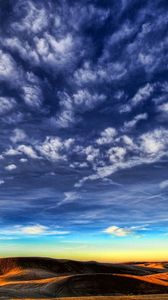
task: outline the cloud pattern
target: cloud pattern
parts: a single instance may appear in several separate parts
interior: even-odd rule
[[[138,223],[146,222],[151,224],[155,218],[157,228],[168,221],[165,214],[168,175],[166,171],[167,162],[168,136],[167,118],[168,108],[167,100],[168,84],[166,75],[167,71],[167,49],[168,45],[167,30],[168,21],[167,12],[167,2],[163,0],[155,1],[122,0],[118,1],[57,1],[9,0],[0,4],[0,119],[1,132],[0,147],[0,205],[2,207],[1,222],[7,226],[31,226],[27,229],[47,232],[50,225],[52,227],[56,215],[58,224],[66,228],[64,232],[73,230],[77,223],[79,230],[98,230],[120,236],[135,232],[130,228]],[[30,213],[24,217],[25,211]],[[22,232],[28,230],[23,228]]]

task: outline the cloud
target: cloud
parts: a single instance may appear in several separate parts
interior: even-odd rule
[[[131,101],[131,105],[134,106],[135,106],[142,102],[147,100],[152,94],[154,90],[154,88],[151,84],[147,83],[144,87],[140,88],[134,96]]]
[[[25,31],[29,34],[36,33],[38,33],[42,31],[47,27],[48,23],[47,13],[43,7],[40,8],[39,6],[34,3],[30,1],[26,1],[25,6],[24,4],[23,8],[19,1],[16,5],[15,10],[15,11],[18,15],[20,10],[26,12],[26,16],[25,14],[21,15],[22,16],[21,19],[17,20],[12,24],[12,28],[13,28],[20,33]]]
[[[30,236],[46,236],[66,235],[70,233],[70,231],[60,230],[55,229],[40,224],[36,224],[34,225],[15,225],[14,227],[10,228],[5,228],[1,230],[0,235],[3,235],[4,237],[8,237],[9,234],[10,236],[11,234],[12,238],[16,238]]]
[[[74,93],[71,97],[69,94],[65,93],[59,93],[60,103],[60,111],[57,115],[55,120],[55,124],[59,127],[66,128],[75,124],[75,123],[80,121],[80,118],[76,116],[80,111],[80,114],[93,109],[103,102],[105,101],[106,97],[104,94],[92,93],[91,93],[86,89],[81,89]]]
[[[147,120],[148,116],[148,115],[147,113],[143,113],[143,114],[136,115],[133,120],[126,122],[124,122],[123,130],[125,131],[130,130],[136,126],[138,122],[143,120]]]
[[[17,150],[13,148],[10,148],[4,152],[4,155],[7,156],[11,156],[20,155],[20,152]]]
[[[32,146],[23,145],[19,145],[17,148],[17,152],[18,151],[23,154],[24,154],[29,157],[33,159],[37,159],[39,158],[36,152],[32,147]]]
[[[76,192],[65,192],[64,194],[65,196],[64,201],[69,202],[71,202],[80,198],[80,195]]]
[[[25,140],[27,136],[23,130],[18,128],[17,128],[13,130],[13,133],[11,137],[10,136],[10,140],[14,143],[15,143]]]
[[[37,109],[38,108],[42,105],[43,99],[42,91],[41,90],[39,86],[27,85],[23,87],[22,88],[23,98],[25,102],[29,107]]]
[[[68,203],[73,203],[75,201],[80,199],[81,197],[79,193],[72,191],[68,192],[65,192],[64,195],[64,199],[59,202],[58,205],[58,206]]]
[[[16,224],[18,219],[24,217],[28,224],[41,224],[41,218],[45,218],[48,229],[44,230],[46,235],[55,229],[50,225],[57,219],[62,224],[83,220],[86,215],[102,222],[105,229],[112,205],[117,219],[123,220],[123,216],[137,219],[149,217],[160,213],[160,219],[166,219],[164,195],[160,195],[160,185],[152,186],[157,173],[157,182],[162,182],[166,166],[168,142],[167,123],[167,98],[168,86],[166,77],[168,56],[166,49],[168,42],[166,31],[168,27],[168,21],[165,3],[142,1],[142,3],[123,0],[120,6],[116,1],[92,1],[92,4],[85,5],[84,1],[59,1],[56,6],[54,1],[18,0],[20,1],[0,1],[8,4],[1,5],[0,14],[2,22],[0,38],[0,117],[1,135],[0,146],[1,178],[10,184],[10,191],[2,189],[3,195],[0,202],[3,218],[6,223]],[[82,195],[79,191],[77,196],[72,188],[74,185],[87,193],[86,201],[71,200]],[[74,205],[57,206],[60,200],[74,201]],[[13,165],[17,166],[17,172],[6,172],[4,168]],[[121,183],[120,188],[110,183],[114,175]],[[139,172],[149,175],[142,188],[141,184],[146,176],[139,176]],[[100,213],[101,200],[99,196],[104,199],[103,207],[104,211]],[[134,209],[134,214],[130,217],[130,212]],[[83,217],[79,217],[82,210]],[[12,12],[8,18],[8,12]]]
[[[131,103],[121,106],[120,111],[122,113],[130,112],[133,108],[140,104],[142,104],[151,97],[154,91],[155,87],[155,86],[148,83],[146,85],[138,89],[138,90],[131,100],[129,102]]]
[[[86,147],[84,150],[83,148],[83,152],[86,156],[86,160],[89,162],[92,162],[93,161],[97,158],[99,157],[100,151],[100,150],[93,147],[93,146],[90,146]]]
[[[23,234],[30,235],[41,235],[46,232],[47,228],[46,226],[38,225],[35,225],[31,226],[21,227],[20,229]]]
[[[96,140],[97,144],[101,145],[108,144],[112,143],[114,140],[114,138],[117,134],[117,132],[115,128],[109,127],[107,128],[103,131],[102,131],[100,135],[101,137]]]
[[[76,183],[74,187],[80,187],[87,181],[92,181],[105,178],[115,173],[120,170],[123,170],[133,168],[133,167],[145,164],[150,164],[155,162],[159,162],[161,158],[167,154],[166,149],[168,144],[167,141],[168,131],[162,128],[161,128],[142,134],[133,140],[127,136],[116,137],[113,141],[114,146],[113,146],[106,150],[102,149],[99,156],[100,157],[104,158],[104,163],[100,164],[99,160],[97,164],[94,164],[94,171],[92,175],[85,176]],[[106,158],[109,158],[107,163]]]
[[[168,132],[167,130],[158,129],[154,130],[154,131],[142,134],[140,138],[141,140],[141,149],[146,153],[151,155],[155,155],[160,152],[164,150],[166,146],[167,142],[166,143],[165,137],[167,140]]]
[[[167,188],[168,186],[168,180],[163,180],[165,181],[160,182],[160,188],[163,189]]]
[[[25,117],[23,113],[19,112],[13,112],[11,113],[6,115],[1,118],[2,121],[6,126],[11,125],[16,126],[22,122],[24,118]]]
[[[122,161],[124,158],[126,154],[126,149],[122,147],[113,147],[109,149],[108,152],[109,160],[112,162]]]
[[[11,85],[14,78],[16,83],[19,77],[19,74],[16,63],[9,53],[5,52],[0,49],[0,80],[4,81],[8,79]]]
[[[2,116],[12,111],[16,106],[17,105],[15,100],[13,98],[1,97],[0,98],[0,115]]]
[[[4,154],[6,156],[15,156],[24,154],[25,155],[30,158],[34,159],[38,159],[40,158],[37,154],[35,150],[34,150],[32,146],[28,145],[21,144],[15,148],[12,148],[12,147],[5,151]],[[19,132],[19,136],[18,134],[16,138],[16,136],[12,137],[14,143],[15,140],[15,142],[23,139],[24,138],[24,134],[23,137],[21,133],[21,136]],[[27,161],[27,159],[23,158],[22,157],[20,161],[23,162]]]
[[[162,103],[164,104],[159,105],[157,109],[159,112],[166,114],[168,113],[168,103]]]
[[[0,179],[0,185],[3,185],[5,182],[3,179]]]
[[[70,63],[70,59],[73,59],[74,51],[74,43],[73,38],[71,34],[68,34],[58,39],[52,35],[48,33],[45,33],[43,37],[44,38],[36,38],[35,40],[37,52],[40,57],[43,61],[45,63],[51,67],[56,66],[59,70],[61,67],[66,68],[66,64]]]
[[[111,226],[107,228],[102,232],[115,236],[120,237],[130,236],[129,235],[133,234],[133,233],[132,229],[128,228],[124,228],[115,226]]]
[[[78,90],[77,93],[73,94],[73,103],[75,107],[75,110],[79,110],[78,109],[81,111],[82,110],[86,111],[92,109],[97,105],[104,101],[106,98],[106,96],[102,94],[92,94],[90,93],[86,90]]]
[[[74,79],[78,86],[84,86],[89,84],[93,84],[106,82],[107,76],[107,71],[103,68],[100,66],[92,66],[90,62],[86,61],[81,68],[77,69],[74,74]]]
[[[5,170],[9,171],[12,171],[16,169],[17,167],[15,164],[11,164],[7,166],[6,165]]]
[[[66,157],[67,151],[69,151],[74,142],[74,139],[69,138],[69,139],[62,140],[61,138],[57,137],[46,137],[45,141],[41,144],[37,146],[36,147],[42,156],[49,160],[54,161],[62,160],[66,160],[68,158]]]
[[[29,160],[25,158],[21,158],[20,161],[20,162],[24,163],[28,161]]]

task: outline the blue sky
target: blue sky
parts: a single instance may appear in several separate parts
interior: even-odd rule
[[[137,244],[137,251],[143,245],[144,251],[148,248],[147,241],[155,239],[161,243],[167,239],[168,227],[167,201],[168,191],[168,120],[168,104],[167,100],[168,88],[167,74],[168,44],[167,32],[168,28],[167,1],[160,0],[148,1],[130,0],[108,1],[32,1],[22,0],[12,1],[8,0],[0,2],[0,181],[0,235],[2,251],[0,255],[29,254],[26,244],[44,246],[45,253],[52,256],[61,254],[68,240],[76,250],[75,241],[83,248],[83,243],[87,245],[82,257],[86,256],[89,245],[96,249],[97,245],[106,244],[111,255],[123,247],[129,247],[129,239]],[[97,254],[96,259],[102,258],[102,254]],[[114,241],[118,246],[113,249]],[[11,245],[11,251],[5,252]],[[48,250],[52,245],[53,251]]]

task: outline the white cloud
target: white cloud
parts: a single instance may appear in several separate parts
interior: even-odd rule
[[[80,86],[84,85],[82,84],[94,83],[101,82],[105,81],[107,75],[106,70],[102,69],[104,68],[98,67],[95,69],[92,67],[91,66],[89,62],[85,62],[82,68],[76,70],[76,71],[74,74],[74,79],[76,83]]]
[[[46,232],[47,228],[46,226],[38,225],[33,225],[31,226],[21,227],[20,229],[22,233],[26,234],[27,235],[40,235]]]
[[[39,158],[36,152],[32,147],[33,146],[29,146],[27,145],[22,144],[20,145],[16,148],[10,148],[4,152],[4,155],[9,156],[21,155],[23,154],[33,159],[37,159]],[[21,158],[20,161],[23,162],[27,161],[27,159],[23,158]],[[15,141],[18,139],[14,139]]]
[[[160,183],[160,188],[163,189],[167,188],[168,186],[168,180],[165,180]]]
[[[47,39],[48,44],[52,49],[55,54],[63,54],[63,55],[67,52],[72,49],[73,45],[73,39],[71,35],[69,34],[68,34],[60,39],[58,40],[57,40],[51,35],[47,33],[45,35],[46,41]]]
[[[94,172],[93,174],[84,177],[80,180],[73,186],[77,187],[81,187],[85,182],[89,180],[91,181],[105,178],[115,173],[120,170],[129,169],[139,165],[153,163],[160,160],[164,155],[167,155],[166,148],[168,144],[168,130],[161,128],[148,132],[141,135],[133,140],[127,136],[120,136],[115,139],[115,146],[109,148],[105,153],[104,149],[100,149],[100,157],[105,161],[100,164],[100,161],[94,162],[93,168]],[[104,158],[108,158],[109,161],[107,163]]]
[[[77,117],[77,112],[83,113],[83,112],[91,110],[104,101],[105,101],[106,97],[105,95],[96,93],[91,93],[86,89],[81,89],[74,93],[71,97],[69,94],[65,93],[59,93],[60,103],[60,111],[57,115],[55,119],[55,122],[57,126],[64,128],[71,126],[75,123],[79,121],[81,118]]]
[[[64,199],[58,203],[58,207],[59,206],[66,203],[70,203],[80,199],[82,197],[76,192],[71,191],[69,192],[65,192],[64,195]]]
[[[10,148],[4,152],[4,155],[9,156],[21,155],[19,154],[21,153],[17,150],[13,148]]]
[[[69,139],[62,140],[61,138],[57,137],[47,137],[43,143],[41,145],[37,146],[37,148],[41,155],[47,159],[53,161],[61,160],[65,160],[67,159],[66,155],[67,151],[69,151],[74,142],[74,139],[69,138]]]
[[[28,41],[21,40],[17,37],[11,37],[13,38],[9,38],[3,39],[3,43],[8,49],[16,52],[20,55],[22,59],[27,60],[30,62],[31,60],[31,63],[38,64],[40,60],[39,61],[39,57],[34,48],[30,45]]]
[[[139,53],[138,59],[141,64],[145,66],[149,65],[149,66],[153,63],[155,58],[153,58],[155,57],[149,54]]]
[[[72,60],[73,60],[74,56],[74,50],[75,52],[74,45],[76,44],[71,34],[69,34],[59,37],[61,38],[56,38],[56,37],[46,32],[41,39],[37,37],[34,39],[37,53],[43,61],[45,63],[51,66],[52,67],[56,65],[58,69],[64,67],[66,68],[66,64]]]
[[[132,109],[134,107],[141,103],[142,103],[147,100],[151,97],[155,89],[155,86],[148,83],[146,85],[140,88],[139,89],[133,97],[129,102],[129,104],[122,106],[120,110],[121,114],[123,112],[130,112]]]
[[[16,124],[19,124],[24,118],[24,114],[18,111],[19,112],[11,112],[11,113],[6,115],[2,117],[2,121],[7,124],[10,125],[16,126]]]
[[[83,148],[83,153],[87,154],[86,155],[86,158],[88,162],[92,162],[93,161],[97,158],[98,158],[99,154],[100,154],[100,150],[93,147],[93,146],[90,146],[86,147],[84,150]]]
[[[20,161],[20,162],[24,163],[28,161],[29,160],[25,158],[21,158]]]
[[[43,95],[41,90],[39,86],[31,85],[26,85],[22,87],[23,94],[23,98],[26,104],[32,108],[38,108],[42,105],[43,99]]]
[[[1,116],[9,112],[17,106],[15,105],[17,105],[15,100],[13,98],[1,97],[0,98],[0,116]]]
[[[70,107],[70,111],[69,109],[65,109],[61,110],[61,111],[58,116],[55,117],[57,118],[52,118],[51,121],[52,123],[57,125],[58,127],[63,128],[68,128],[68,127],[73,125],[76,121],[75,114],[74,116],[74,112]]]
[[[82,163],[78,162],[73,162],[75,163],[71,163],[70,166],[72,168],[87,168],[88,166],[87,162],[80,162]]]
[[[134,117],[134,119],[130,121],[124,123],[123,130],[125,131],[126,129],[126,131],[131,129],[135,127],[138,122],[142,120],[146,120],[148,118],[148,114],[146,113],[142,113],[144,114],[140,114]]]
[[[166,113],[167,115],[168,111],[168,103],[164,103],[162,104],[159,106],[158,106],[157,110],[163,113]]]
[[[122,161],[124,158],[126,154],[126,149],[121,147],[113,147],[109,149],[107,153],[108,153],[109,160],[112,162]]]
[[[61,151],[63,147],[63,143],[61,139],[58,137],[47,137],[44,142],[39,147],[38,145],[38,149],[42,156],[43,156],[50,160],[55,161],[60,160],[60,159],[64,160],[66,159],[65,155],[61,154]]]
[[[69,202],[79,199],[80,196],[79,195],[77,192],[66,192],[64,193],[65,197],[64,200],[68,202]]]
[[[17,67],[15,62],[10,55],[6,53],[1,50],[0,51],[0,79],[12,81],[15,77],[15,85],[18,78],[18,74]]]
[[[5,182],[3,179],[0,179],[0,185],[3,185]]]
[[[115,226],[111,226],[107,228],[103,231],[103,232],[111,235],[119,237],[123,237],[133,234],[133,232],[131,228],[124,228]]]
[[[19,32],[23,32],[27,31],[27,33],[32,34],[36,34],[40,32],[46,28],[48,24],[48,21],[47,14],[44,8],[39,6],[36,6],[35,3],[34,3],[30,1],[26,1],[26,6],[25,8],[24,6],[24,11],[22,19],[13,23],[11,26],[14,30]],[[19,12],[22,8],[18,3],[15,8],[17,12],[19,9]],[[26,16],[25,13],[25,11],[26,12]],[[26,11],[25,10],[26,7]]]
[[[101,145],[108,144],[112,143],[114,141],[114,137],[118,134],[117,133],[116,129],[112,127],[110,127],[106,128],[103,132],[102,131],[100,135],[101,137],[96,140],[97,144]]]
[[[11,164],[7,166],[4,168],[8,171],[11,171],[16,169],[18,167],[14,164]]]
[[[85,89],[81,90],[77,90],[79,91],[77,93],[73,95],[73,97],[72,101],[75,107],[75,109],[80,109],[80,111],[83,110],[88,110],[92,109],[97,105],[102,102],[106,99],[106,96],[102,94],[91,94]]]
[[[150,85],[152,84],[147,83],[144,87],[140,88],[133,98],[132,99],[132,104],[135,105],[140,104],[138,103],[146,100],[152,95],[152,94],[154,90],[154,86]]]
[[[10,140],[14,143],[15,143],[25,140],[27,136],[23,130],[18,128],[17,128],[13,130],[13,133],[11,137],[10,136]]]
[[[33,159],[35,159],[39,158],[36,152],[31,146],[23,145],[19,145],[17,148],[17,149],[19,152],[24,154],[29,157]]]
[[[15,226],[11,228],[1,229],[0,233],[0,237],[1,239],[1,235],[5,237],[12,236],[12,238],[16,238],[20,236],[47,236],[62,235],[66,235],[70,233],[70,231],[63,230],[59,230],[52,227],[52,228],[40,224],[36,224],[34,225],[29,225],[25,226],[19,225],[15,225]],[[58,226],[55,227],[58,228]]]
[[[156,129],[156,130],[144,134],[140,136],[141,143],[141,147],[142,151],[143,151],[148,154],[155,155],[160,152],[164,150],[167,142],[168,135],[168,131],[160,129]]]
[[[122,137],[121,135],[121,138],[123,141],[125,145],[126,146],[131,149],[135,148],[134,147],[134,144],[132,139],[128,136],[127,135],[123,135]]]

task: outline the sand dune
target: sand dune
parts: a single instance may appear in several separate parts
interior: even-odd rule
[[[14,258],[0,259],[0,298],[5,300],[4,296],[8,299],[18,299],[33,298],[37,299],[63,297],[71,297],[94,296],[100,295],[105,296],[115,295],[116,296],[124,295],[153,294],[168,294],[168,272],[166,263],[160,267],[159,263],[155,265],[150,263],[146,263],[140,264],[136,263],[132,264],[105,264],[94,262],[83,262],[68,260],[61,260],[33,257],[35,258]]]
[[[168,263],[164,262],[147,262],[143,263],[138,263],[134,265],[147,268],[154,269],[167,269],[168,271]]]

